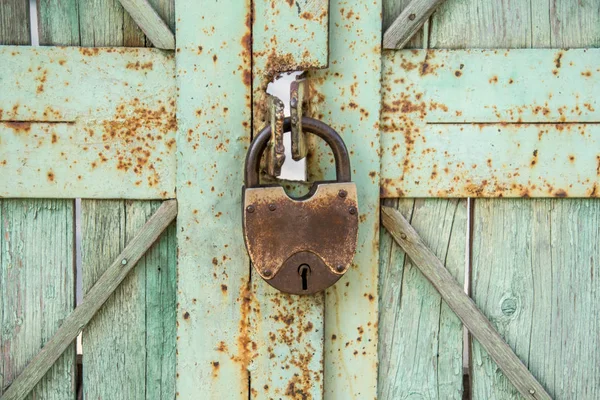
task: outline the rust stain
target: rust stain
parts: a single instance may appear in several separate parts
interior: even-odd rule
[[[153,68],[153,62],[140,63],[139,61],[134,62],[136,63],[131,62],[127,63],[126,68],[127,69],[139,71],[142,70],[152,70]]]
[[[3,124],[9,128],[13,129],[16,133],[27,133],[31,131],[31,123],[29,122],[19,122],[9,121],[7,122],[3,122]]]
[[[50,169],[47,173],[47,180],[52,183],[53,182],[55,181],[55,175],[53,171],[51,170]]]

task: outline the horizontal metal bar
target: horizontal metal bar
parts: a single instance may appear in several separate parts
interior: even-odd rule
[[[0,144],[0,197],[92,198],[121,198],[142,199],[173,198],[175,194],[175,140],[176,134],[174,60],[167,52],[146,48],[4,47],[0,47]]]
[[[600,109],[596,98],[600,88],[600,49],[558,50],[536,49],[532,50],[414,50],[386,52],[384,60],[382,131],[382,197],[600,197]]]

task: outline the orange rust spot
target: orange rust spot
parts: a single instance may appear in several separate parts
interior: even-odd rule
[[[581,75],[587,78],[591,77],[592,75],[591,71],[587,70],[581,73]]]
[[[454,74],[456,77],[460,77],[462,76],[462,72],[460,70],[456,70]]]
[[[31,123],[29,122],[16,122],[10,121],[8,122],[4,122],[5,126],[12,129],[17,133],[25,132],[24,133],[30,132],[31,128]]]
[[[51,137],[51,143],[57,143],[58,139],[58,137],[54,132]]]
[[[228,286],[224,284],[221,284],[221,291],[224,293],[226,293],[228,289]]]
[[[552,194],[556,197],[565,198],[563,197],[568,197],[568,193],[564,190],[563,189],[559,189]]]
[[[495,74],[494,76],[491,76],[493,77],[489,79],[489,83],[492,84],[494,84],[498,82],[498,78]]]
[[[187,320],[190,318],[190,313],[186,311],[183,315],[183,317],[186,321]]]
[[[49,182],[54,182],[55,178],[55,175],[53,171],[51,170],[50,169],[47,173],[47,178]]]
[[[140,63],[139,61],[134,62],[136,63],[130,62],[126,65],[127,70],[128,69],[140,71],[138,70],[152,70],[153,68],[153,62]]]
[[[218,58],[216,54],[212,57],[214,63],[216,63]]]
[[[563,56],[563,51],[559,51],[555,57],[554,62],[555,66],[557,69],[561,68],[561,60]]]
[[[99,54],[100,50],[99,48],[95,47],[80,47],[79,50],[82,55],[87,56],[94,56]]]

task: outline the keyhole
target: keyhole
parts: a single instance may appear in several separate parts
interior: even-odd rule
[[[306,291],[308,288],[308,277],[310,274],[310,266],[306,264],[303,264],[299,266],[298,272],[301,277],[302,283],[302,290]]]

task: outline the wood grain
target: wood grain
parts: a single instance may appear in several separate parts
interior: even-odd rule
[[[52,336],[63,320],[73,308],[75,295],[73,202],[61,200],[21,200],[1,199],[0,204],[0,327],[0,395],[13,382],[39,350]],[[52,400],[74,399],[75,393],[75,348],[71,344],[46,375],[40,374],[41,381],[33,389],[30,399],[42,398]],[[26,45],[30,43],[29,2],[24,0],[7,0],[0,5],[0,44]]]
[[[1,226],[0,253],[0,342],[1,353],[0,366],[0,392],[2,400],[18,398],[22,399],[31,391],[30,399],[42,398],[52,400],[73,399],[75,392],[75,376],[74,372],[75,350],[72,341],[67,342],[45,367],[37,372],[35,380],[23,381],[41,348],[50,340],[73,309],[75,295],[73,202],[61,200],[6,200],[0,200],[0,222]]]
[[[153,8],[151,4],[146,0],[119,0],[122,5],[132,18],[138,25],[155,47],[170,50],[175,50],[175,38],[168,26]]]
[[[401,13],[387,29],[384,34],[383,39],[383,49],[400,49],[404,47],[429,18],[435,10],[445,0],[412,0],[402,11]]]
[[[0,7],[0,44],[5,45],[26,45],[30,44],[29,0],[3,0]]]
[[[143,256],[146,251],[158,238],[170,223],[174,220],[177,213],[177,203],[174,199],[165,202],[128,243],[124,249],[89,290],[84,297],[83,301],[64,321],[56,332],[2,396],[1,400],[18,400],[23,399],[63,353],[66,348],[71,346],[79,332],[84,329],[94,315],[123,281],[131,270]],[[111,398],[130,389],[121,386],[119,390],[110,394]],[[98,384],[101,390],[107,388],[107,382],[102,380],[102,385]],[[105,236],[109,236],[109,230],[100,229]],[[102,248],[101,242],[98,247]]]
[[[448,307],[439,294],[397,244],[388,232],[382,228],[380,243],[380,264],[379,361],[378,399],[396,399],[414,396],[433,399],[461,399],[463,395],[461,354],[463,350],[462,323]],[[398,209],[422,235],[425,240],[455,279],[462,284],[464,276],[465,244],[467,222],[466,200],[432,200],[390,199],[383,203]]]
[[[525,399],[552,399],[545,390],[527,369],[477,306],[464,292],[462,287],[452,276],[443,264],[425,244],[418,234],[400,212],[389,207],[382,207],[382,223],[423,274],[437,290],[448,305],[456,314],[473,335],[486,350]]]

